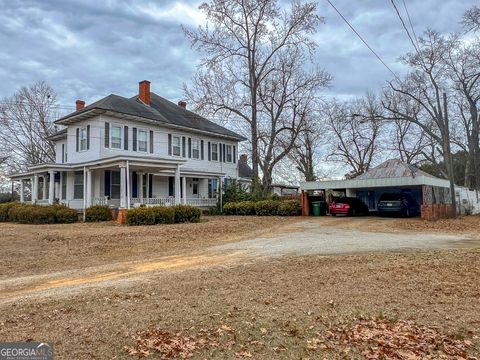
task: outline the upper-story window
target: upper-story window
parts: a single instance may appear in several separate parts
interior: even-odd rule
[[[232,145],[226,145],[225,147],[226,157],[225,161],[228,162],[233,162],[232,151]]]
[[[117,149],[121,149],[122,147],[122,127],[118,125],[112,125],[110,129],[110,140],[111,148]]]
[[[218,144],[216,143],[212,143],[211,146],[211,157],[212,161],[218,161]]]
[[[138,147],[138,151],[143,152],[147,152],[147,146],[148,148],[147,142],[147,138],[148,134],[146,130],[142,130],[140,129],[139,128],[137,137]]]
[[[80,129],[80,151],[84,151],[87,150],[87,145],[88,139],[87,141],[88,136],[87,129],[86,127]]]
[[[179,136],[172,136],[172,154],[175,156],[181,156],[181,137]]]
[[[192,139],[192,158],[195,159],[199,159],[200,157],[200,140],[196,139]]]

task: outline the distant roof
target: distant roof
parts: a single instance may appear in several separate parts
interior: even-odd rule
[[[394,178],[409,177],[414,178],[421,175],[434,178],[435,177],[419,169],[414,166],[401,161],[397,159],[392,159],[386,161],[381,164],[354,178],[356,180],[377,179]]]
[[[146,105],[139,100],[137,96],[131,98],[127,98],[112,94],[77,111],[57,120],[56,123],[63,124],[71,123],[78,120],[87,118],[90,113],[92,117],[106,111],[143,118],[156,121],[165,126],[169,125],[194,130],[198,130],[233,138],[241,141],[246,139],[242,136],[217,124],[210,121],[201,116],[183,108],[172,102],[167,100],[152,92],[150,106]]]
[[[67,135],[67,128],[60,130],[49,136],[48,135],[48,139],[53,140],[68,136]]]
[[[250,180],[253,176],[253,172],[252,168],[247,164],[249,163],[239,160],[238,163],[238,173],[240,178],[250,178]]]

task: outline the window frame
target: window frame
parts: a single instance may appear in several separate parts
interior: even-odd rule
[[[225,144],[225,162],[228,163],[233,163],[233,146],[228,144]],[[230,160],[228,160],[228,157],[230,156]],[[230,150],[230,155],[229,153],[229,148]]]
[[[120,191],[121,185],[121,171],[119,170],[112,170],[110,173],[110,194],[109,198],[111,199],[115,199],[116,200],[121,198],[121,189]],[[113,197],[113,191],[114,187],[117,187],[118,185],[118,197]],[[114,175],[114,173],[116,177],[118,173],[118,184],[113,182]]]
[[[123,133],[124,129],[123,125],[115,123],[111,123],[110,126],[109,133],[110,139],[110,149],[117,150],[123,150],[123,139],[124,137]],[[114,147],[113,136],[113,129],[118,127],[120,136],[119,139],[119,147]]]
[[[149,149],[149,130],[144,128],[137,128],[137,140],[136,138],[137,144],[137,152],[142,152],[147,153]],[[145,150],[142,150],[140,147],[140,133],[145,133]]]
[[[84,199],[84,172],[82,171],[76,171],[74,172],[73,187],[73,199],[75,200],[79,200]],[[81,186],[81,197],[78,197],[77,195],[76,188],[78,187]],[[81,176],[81,183],[76,182],[79,176]]]
[[[201,140],[197,138],[192,138],[191,141],[191,158],[196,160],[200,160],[201,158]],[[194,144],[196,143],[198,147],[196,150],[198,152],[197,155],[199,156],[195,157],[194,154],[195,149]]]
[[[88,133],[86,125],[85,127],[81,127],[79,130],[79,152],[83,152],[88,150],[88,146],[87,148],[88,142]]]
[[[219,152],[220,144],[215,142],[211,142],[210,147],[210,157],[211,161],[219,162]],[[215,145],[216,149],[216,153],[215,151],[216,157],[216,159],[215,160],[213,156],[214,152],[213,149]]]
[[[171,152],[172,156],[178,157],[182,157],[182,137],[183,136],[179,135],[172,134],[171,148]],[[174,143],[175,143],[175,138],[178,138],[178,147],[179,151],[177,156],[174,151],[175,147],[176,147]]]

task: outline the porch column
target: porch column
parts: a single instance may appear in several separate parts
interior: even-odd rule
[[[222,177],[219,177],[218,180],[218,191],[219,197],[220,211],[223,211],[223,190],[222,181]]]
[[[186,176],[182,177],[182,190],[183,188],[182,204],[186,205],[185,204],[187,203],[187,199],[186,192],[187,194],[186,181]]]
[[[143,189],[143,177],[144,173],[139,172],[137,173],[138,181],[138,196],[141,200],[142,199],[144,198]]]
[[[92,204],[92,171],[89,169],[87,169],[86,174],[86,195],[85,193],[86,199],[86,206],[87,208],[91,206]]]
[[[126,164],[126,179],[127,197],[127,209],[130,209],[131,201],[131,192],[132,188],[130,178],[131,180],[131,175],[129,166],[129,162],[127,159]]]
[[[38,200],[38,195],[39,179],[38,174],[35,174],[32,183],[32,203],[36,203]]]
[[[54,202],[54,197],[55,193],[54,189],[55,181],[55,172],[53,171],[49,171],[49,191],[48,202],[51,206]],[[45,188],[45,183],[44,185],[44,190]]]
[[[24,181],[22,178],[20,181],[20,202],[23,203],[24,203]]]
[[[120,166],[120,208],[121,208],[125,209],[127,204],[126,193],[126,170],[125,166]]]
[[[43,184],[42,198],[43,200],[47,200],[47,178],[44,174],[42,177],[43,178],[43,182],[42,186]]]
[[[175,171],[175,204],[180,204],[180,199],[181,195],[180,188],[180,167],[178,164]]]

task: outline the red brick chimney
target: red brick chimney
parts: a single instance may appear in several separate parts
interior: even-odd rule
[[[247,162],[248,158],[247,154],[241,154],[240,157],[240,162],[245,163]]]
[[[144,80],[140,82],[139,83],[139,98],[144,104],[149,105],[150,105],[150,99],[151,101],[150,94],[150,83],[148,80]]]
[[[185,101],[181,100],[178,102],[178,106],[184,109],[186,109],[187,105],[187,103]]]
[[[81,100],[76,100],[76,111],[78,111],[84,108],[85,106],[85,101]]]

